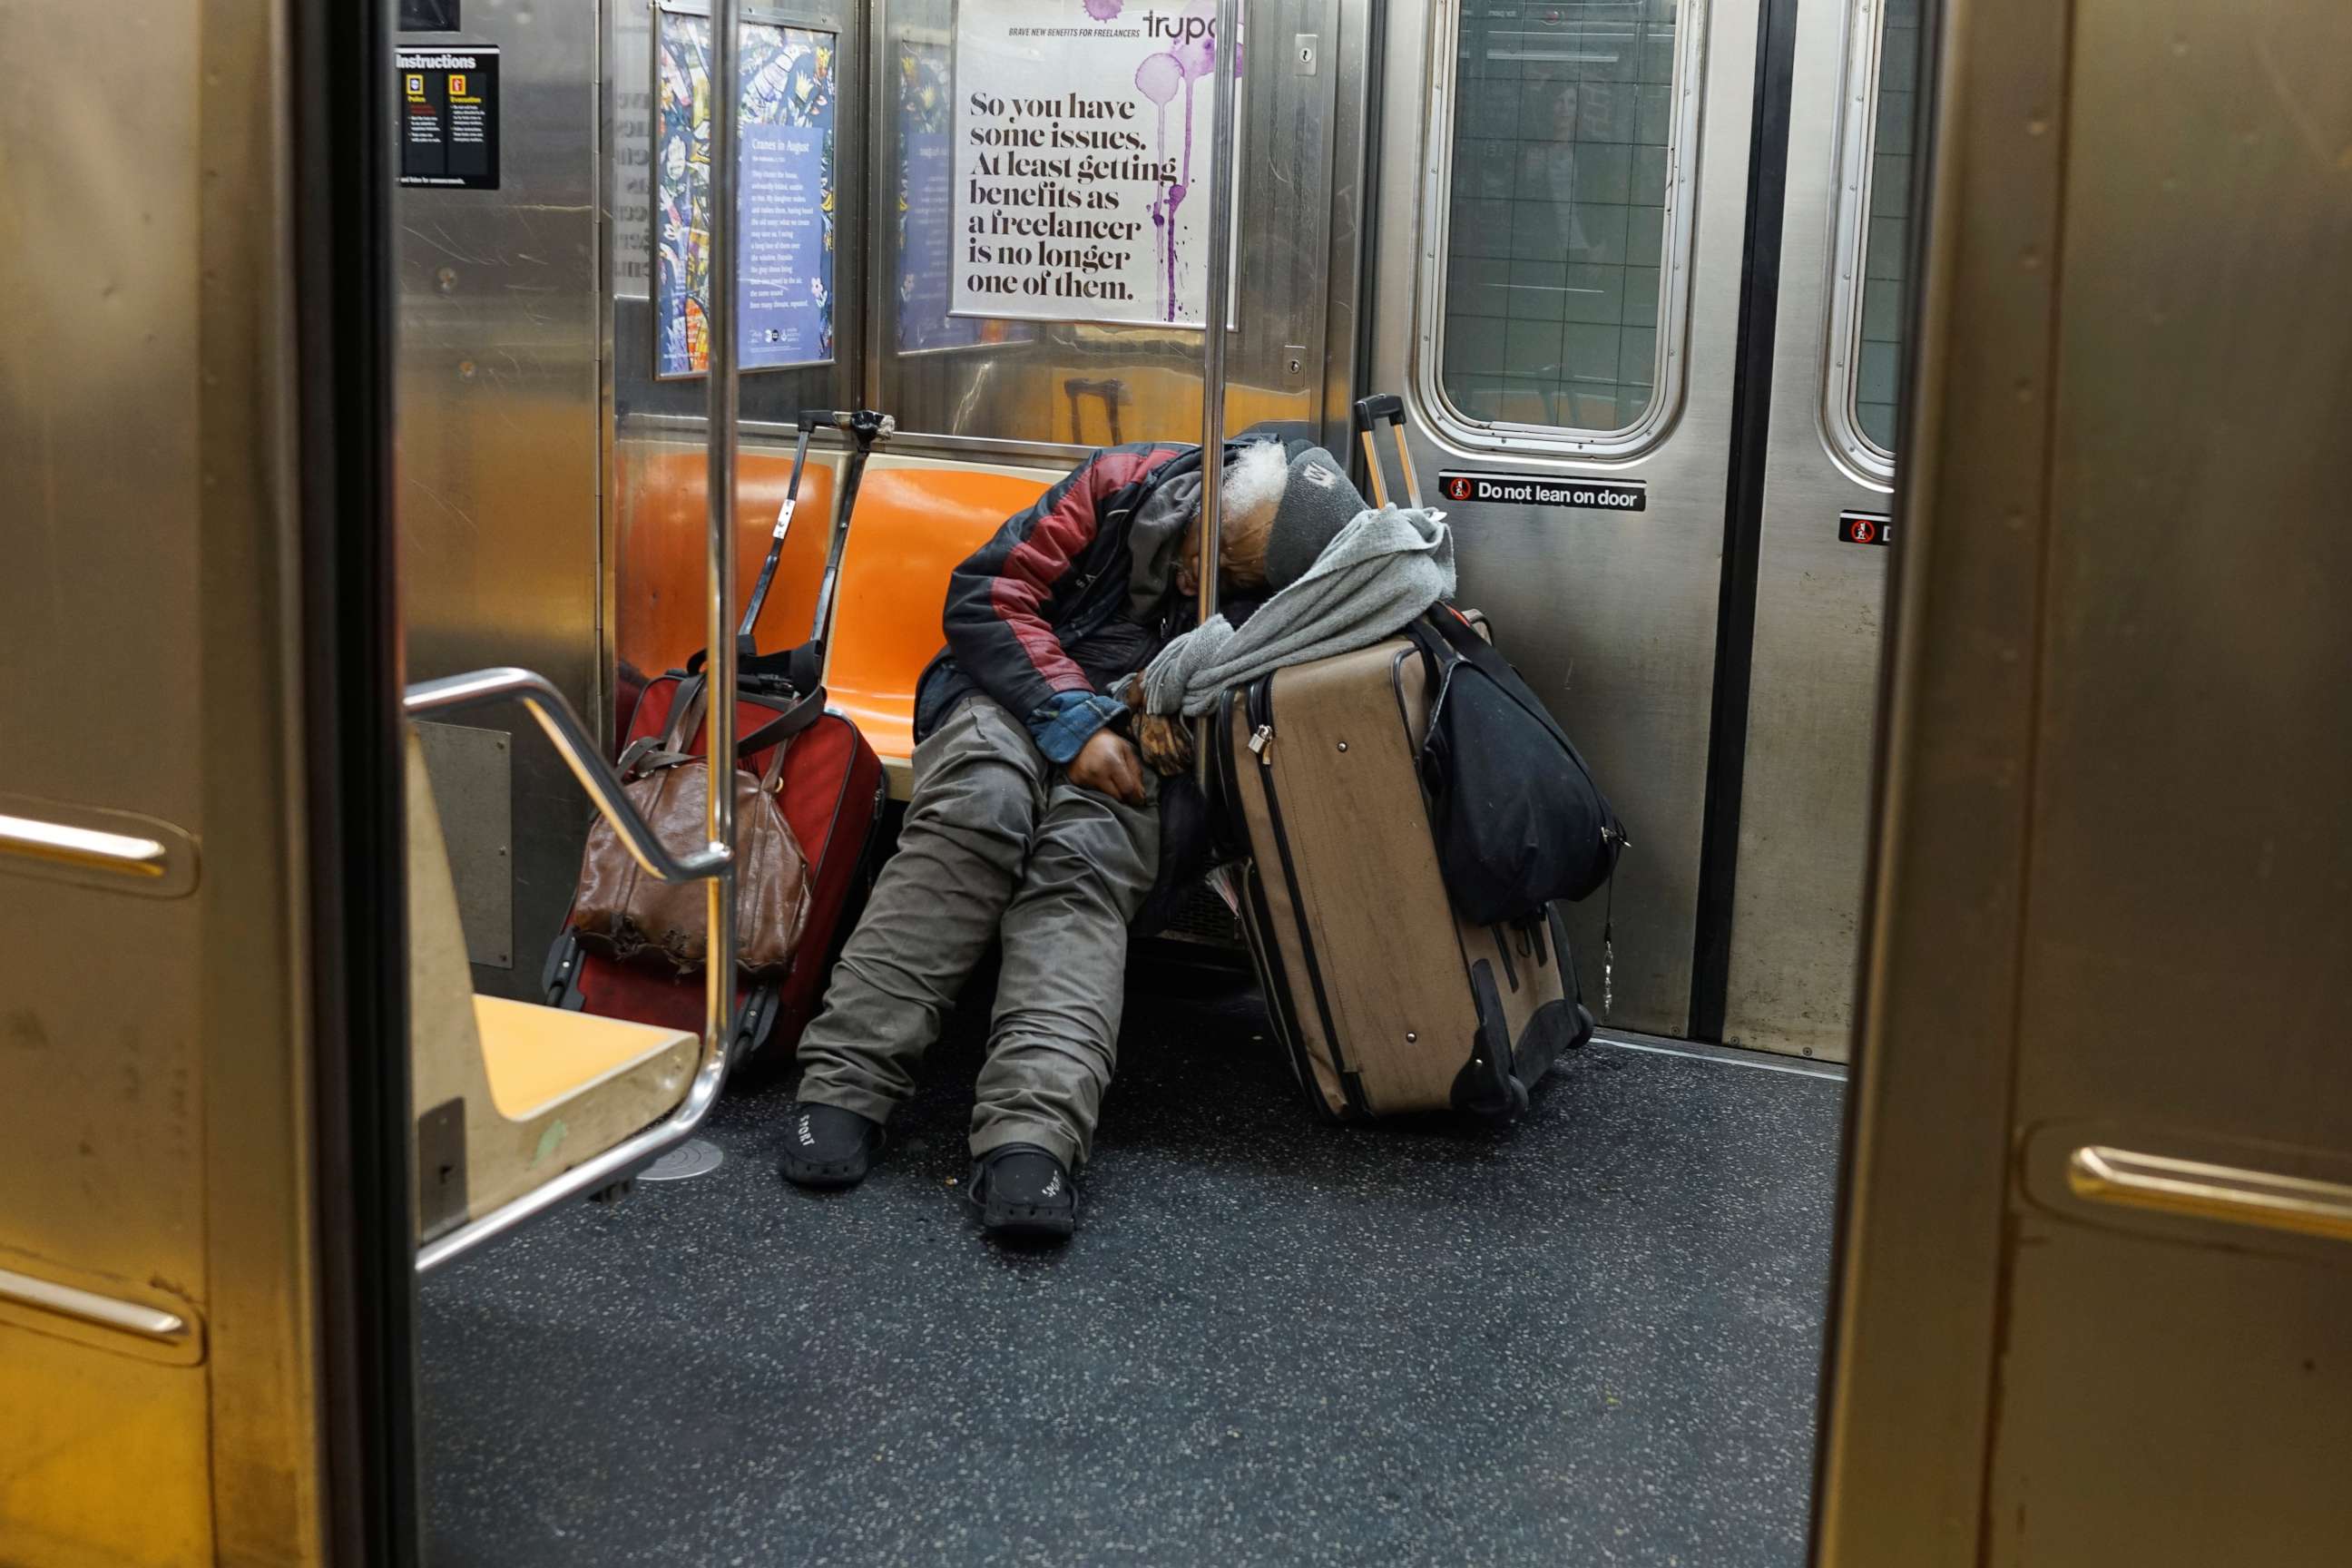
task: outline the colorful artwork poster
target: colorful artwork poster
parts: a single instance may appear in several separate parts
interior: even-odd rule
[[[830,33],[766,23],[745,23],[740,50],[737,333],[739,365],[748,371],[820,362],[833,358],[835,241],[835,47]],[[711,26],[707,17],[663,10],[656,17],[654,112],[656,197],[654,307],[658,376],[703,374],[709,368],[710,52]]]
[[[1201,328],[1204,320],[1216,42],[1213,0],[1164,7],[1136,0],[958,0],[955,37],[951,315]]]

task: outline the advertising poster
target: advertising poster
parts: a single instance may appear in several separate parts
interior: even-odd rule
[[[1203,0],[1169,6],[1142,0],[959,0],[955,23],[951,315],[1200,328],[1204,320],[1215,63],[1214,5]]]
[[[740,47],[738,325],[738,363],[745,372],[825,361],[834,354],[835,47],[833,34],[777,24],[752,22],[743,25]],[[711,27],[708,17],[664,9],[656,16],[654,121],[656,374],[666,377],[703,374],[709,366],[708,330]]]
[[[897,346],[901,354],[1005,342],[1026,334],[1007,321],[952,317],[950,313],[953,261],[952,85],[949,50],[943,37],[937,41],[908,38],[898,44],[896,78],[899,174],[896,208],[898,273],[897,289]]]

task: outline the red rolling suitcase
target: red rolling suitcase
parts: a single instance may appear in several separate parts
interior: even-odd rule
[[[862,409],[856,414],[803,413],[792,478],[771,546],[739,631],[738,735],[751,737],[796,705],[821,673],[838,566],[866,458],[875,442],[890,433],[892,420]],[[782,977],[738,984],[732,1056],[736,1062],[772,1045],[789,1052],[821,1002],[824,979],[875,871],[886,786],[878,758],[851,721],[828,710],[793,740],[777,781],[778,803],[810,866],[810,911],[793,963]],[[764,658],[753,650],[752,635],[781,555],[812,431],[820,423],[836,425],[852,442],[810,643]],[[703,1016],[703,978],[623,962],[586,946],[568,926],[550,950],[542,979],[549,1005],[698,1032]],[[700,655],[688,668],[649,681],[635,706],[625,745],[666,736],[676,703],[699,676]],[[740,764],[758,775],[772,759],[773,747],[743,753]],[[700,755],[708,739],[698,727],[688,749]]]

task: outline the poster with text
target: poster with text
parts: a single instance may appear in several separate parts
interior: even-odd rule
[[[751,371],[827,361],[834,353],[835,39],[830,33],[772,24],[743,24],[740,51],[737,337],[740,367]],[[656,374],[667,377],[703,374],[709,367],[708,334],[711,26],[708,17],[662,9],[656,19],[655,132],[656,247],[653,300],[656,336]]]
[[[958,0],[953,98],[954,241],[950,314],[1199,328],[1204,321],[1215,65],[1214,5],[1206,0],[1164,6],[1136,0]]]

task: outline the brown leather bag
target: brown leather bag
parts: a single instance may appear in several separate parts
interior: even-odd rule
[[[821,691],[739,743],[739,757],[772,744],[772,755],[759,775],[736,767],[736,920],[740,969],[753,978],[788,970],[808,917],[811,897],[806,858],[777,801],[777,783],[793,737],[822,711]],[[707,893],[701,881],[665,883],[645,873],[609,826],[599,817],[587,837],[572,918],[572,928],[584,945],[616,959],[667,968],[682,976],[701,970],[708,961]],[[706,806],[710,770],[707,758],[687,753],[708,704],[708,685],[698,679],[681,693],[669,730],[659,743],[640,740],[620,759],[625,795],[673,857],[698,852],[708,843]]]

